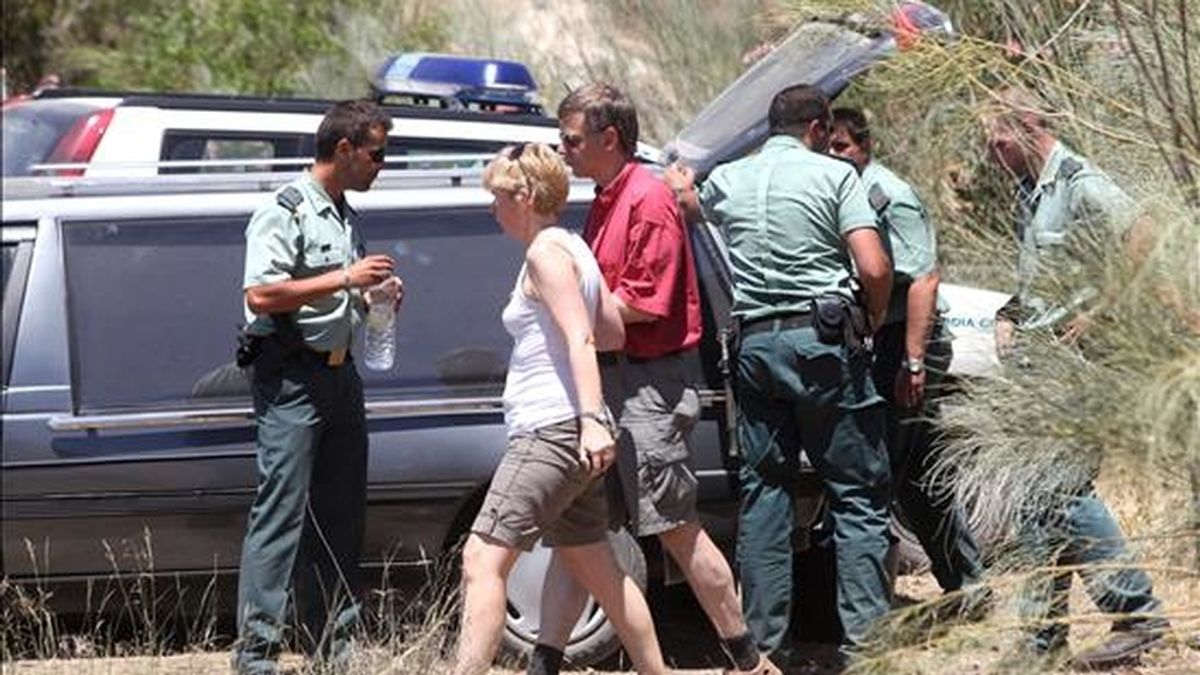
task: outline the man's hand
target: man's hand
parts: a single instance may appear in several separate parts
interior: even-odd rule
[[[580,438],[580,457],[589,466],[591,478],[595,478],[604,474],[613,464],[616,458],[615,440],[607,427],[593,419],[584,417],[581,421]]]
[[[392,275],[379,284],[370,287],[370,289],[374,289],[378,287],[383,287],[383,293],[378,293],[383,297],[390,297],[393,305],[393,311],[398,311],[405,297],[405,290],[403,280],[396,275]],[[373,303],[373,297],[378,294],[373,290],[369,290],[361,295],[369,308]]]
[[[918,409],[923,402],[925,394],[926,376],[925,368],[918,373],[912,373],[902,367],[896,376],[894,396],[897,401],[905,408],[911,410]]]
[[[695,188],[695,173],[693,169],[682,164],[675,162],[666,168],[663,175],[663,180],[674,193],[685,222],[689,224],[695,224],[701,220],[701,210]]]
[[[678,193],[694,189],[695,174],[691,168],[681,164],[679,162],[675,162],[666,168],[663,174],[663,180],[674,192]]]
[[[994,327],[994,334],[996,350],[999,357],[1005,358],[1011,355],[1015,345],[1015,338],[1016,324],[1011,320],[1004,318],[997,318]]]
[[[352,264],[347,270],[350,286],[357,288],[364,288],[376,285],[383,282],[393,275],[394,262],[388,255],[376,254],[367,256]]]

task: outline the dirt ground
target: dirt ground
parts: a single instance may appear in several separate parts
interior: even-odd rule
[[[665,656],[675,672],[685,675],[720,675],[722,660],[713,632],[700,617],[699,607],[684,587],[659,590],[655,599],[656,621]],[[24,661],[2,664],[3,675],[201,675],[229,672],[229,653],[224,652],[200,652],[153,657]],[[1164,646],[1151,652],[1139,667],[1127,667],[1109,671],[1111,675],[1195,675],[1200,673],[1200,650],[1184,645],[1186,637],[1200,634],[1200,618],[1192,611],[1178,612],[1179,608],[1193,608],[1197,588],[1173,587],[1168,583],[1161,588],[1170,610],[1175,609],[1176,627],[1183,630]],[[894,656],[896,667],[884,666],[881,672],[934,673],[994,673],[1004,650],[993,642],[984,641],[972,642],[969,636],[947,658],[941,650],[931,650],[918,646]],[[929,575],[900,578],[896,594],[902,603],[934,598],[939,590]],[[393,657],[380,651],[370,655],[371,666],[353,669],[346,675],[405,675],[416,670],[394,665]],[[1072,640],[1075,647],[1102,638],[1108,622],[1098,621],[1073,630]],[[301,657],[289,654],[282,661],[285,671],[299,675],[305,672]],[[589,671],[616,674],[630,673],[628,665],[616,660],[603,668]],[[830,653],[829,646],[811,645],[815,658],[822,659]],[[512,675],[520,671],[496,667],[492,675]],[[805,667],[788,671],[808,675],[821,670]],[[1086,601],[1081,594],[1072,600],[1073,607],[1087,606]],[[420,669],[440,672],[442,663]],[[1000,622],[1006,609],[997,608]]]

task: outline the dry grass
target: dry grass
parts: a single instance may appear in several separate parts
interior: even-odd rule
[[[1116,246],[1098,247],[1087,264],[1051,279],[1047,294],[1064,298],[1085,283],[1098,289],[1101,307],[1084,352],[1035,336],[1027,347],[1040,368],[1010,369],[1002,378],[973,385],[948,422],[959,441],[946,459],[955,465],[955,489],[1006,523],[1020,519],[1020,508],[1102,472],[1099,487],[1152,577],[1174,625],[1170,642],[1128,673],[1200,673],[1200,653],[1182,644],[1200,632],[1200,340],[1188,320],[1200,311],[1200,214],[1190,176],[1200,172],[1200,111],[1186,103],[1186,93],[1200,91],[1194,52],[1200,40],[1200,2],[949,0],[944,7],[961,9],[960,27],[970,36],[951,43],[927,42],[878,68],[847,93],[846,102],[864,105],[873,114],[884,160],[917,184],[937,222],[948,280],[997,288],[1012,288],[1011,181],[988,167],[981,140],[979,116],[995,106],[997,90],[1016,85],[1036,92],[1058,133],[1113,175],[1137,201],[1154,226],[1151,246],[1133,261]],[[551,109],[569,86],[600,77],[626,87],[641,106],[648,140],[666,141],[695,110],[742,69],[741,55],[799,17],[848,11],[880,12],[892,5],[881,0],[689,2],[611,2],[488,3],[477,0],[455,0],[453,43],[461,51],[524,58],[537,67]],[[919,636],[895,630],[863,669],[868,672],[927,673],[1036,672],[1036,663],[1003,671],[1002,659],[1023,627],[1013,608],[1021,579],[1042,571],[1020,557],[1001,559],[991,579],[1000,599],[994,616],[982,623]],[[31,651],[46,660],[5,662],[5,673],[217,673],[227,666],[224,652],[56,662],[61,635],[33,597],[24,624]],[[392,624],[354,667],[353,673],[441,672],[446,625],[417,622]],[[1076,586],[1071,617],[1074,648],[1102,639],[1110,619],[1098,615]],[[927,581],[901,587],[918,600],[934,600],[936,592]],[[1016,58],[1001,41],[1009,36],[1029,48]],[[146,638],[142,653],[163,654],[162,641]],[[133,620],[144,621],[144,607],[136,606]]]

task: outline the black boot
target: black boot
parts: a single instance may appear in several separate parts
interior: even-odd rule
[[[1107,670],[1117,666],[1133,663],[1139,660],[1140,655],[1161,643],[1164,630],[1144,628],[1128,630],[1114,631],[1105,642],[1074,655],[1070,661],[1074,669],[1084,671]]]

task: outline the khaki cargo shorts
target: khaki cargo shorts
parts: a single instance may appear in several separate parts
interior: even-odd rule
[[[637,536],[655,535],[698,520],[697,501],[698,483],[690,466],[690,433],[700,415],[699,397],[688,374],[697,366],[688,362],[696,357],[693,351],[645,361],[633,361],[620,357],[602,367],[602,377],[607,403],[616,415],[621,432],[618,442],[617,472],[609,472],[609,497],[614,526],[621,526],[627,518],[630,530]]]
[[[528,552],[540,537],[547,546],[577,546],[606,540],[609,518],[603,480],[591,480],[588,464],[579,457],[579,420],[572,419],[540,428],[529,434],[510,437],[507,449],[495,473],[488,492],[471,531]]]

